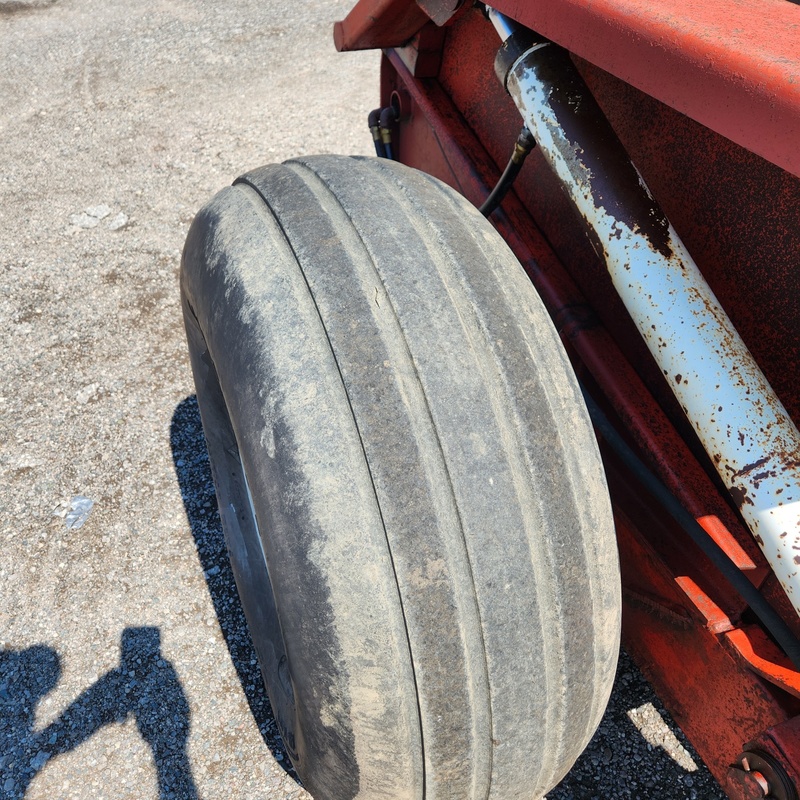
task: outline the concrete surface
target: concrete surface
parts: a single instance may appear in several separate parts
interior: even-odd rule
[[[330,22],[346,13],[347,0],[290,2],[182,0],[0,0],[0,375],[0,798],[292,798],[307,796],[294,778],[275,732],[225,556],[183,338],[177,286],[179,255],[191,215],[209,196],[247,168],[311,152],[370,153],[364,118],[377,99],[377,54],[336,55],[331,44]],[[709,776],[664,723],[657,702],[631,663],[623,660],[612,705],[590,749],[552,798],[722,798]],[[78,496],[94,503],[84,521]]]

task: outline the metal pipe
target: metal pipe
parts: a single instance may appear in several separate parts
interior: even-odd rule
[[[509,39],[519,28],[516,22],[507,17],[489,6],[486,6],[485,9],[489,19],[503,42]]]
[[[741,513],[796,610],[800,616],[800,434],[642,178],[571,61],[568,52],[487,7],[488,16],[503,40],[495,67],[549,165],[555,171],[585,222],[596,253],[605,261],[615,287]]]

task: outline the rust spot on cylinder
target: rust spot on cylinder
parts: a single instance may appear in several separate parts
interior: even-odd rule
[[[765,456],[743,467],[734,474],[735,477],[741,477],[765,465],[769,460],[769,458]],[[754,480],[759,479],[760,475],[754,476]],[[762,475],[766,475],[766,473],[762,473]]]
[[[571,60],[567,51],[553,45],[525,53],[509,75],[508,90],[522,109],[527,105],[520,90],[520,81],[531,89],[530,81],[533,76],[540,88],[538,95],[543,98],[552,116],[540,112],[541,123],[550,129],[553,139],[578,183],[587,182],[595,206],[647,240],[652,249],[667,259],[675,257],[671,245],[669,223],[664,213],[642,182],[640,176],[608,121]]]
[[[729,491],[732,498],[737,508],[741,509],[745,504],[754,505],[753,500],[748,495],[746,488],[738,486],[732,486]]]
[[[762,481],[766,479],[771,478],[776,476],[775,470],[769,470],[754,475],[750,478],[755,488],[758,489]]]

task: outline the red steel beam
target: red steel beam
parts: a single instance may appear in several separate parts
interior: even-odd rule
[[[441,27],[450,23],[473,4],[464,0],[359,0],[343,21],[334,23],[334,43],[338,51],[401,47],[406,44],[429,22]]]
[[[491,4],[503,13],[542,34],[585,59],[795,175],[800,176],[800,6],[785,0],[586,0],[496,0]]]
[[[334,24],[334,41],[337,51],[348,51],[403,46],[431,19],[414,0],[360,0],[349,13],[345,19]]]

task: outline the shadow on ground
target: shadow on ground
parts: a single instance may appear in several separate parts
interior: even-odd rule
[[[122,632],[119,667],[108,672],[78,696],[54,722],[40,731],[34,731],[37,705],[57,684],[61,674],[60,656],[53,648],[41,644],[20,650],[3,650],[0,654],[0,796],[6,800],[22,800],[31,782],[49,760],[76,748],[108,724],[123,722],[132,715],[142,737],[151,748],[157,771],[160,799],[177,798],[193,800],[197,795],[186,749],[190,726],[189,706],[174,667],[161,653],[160,629],[153,627],[129,627]]]
[[[174,464],[188,521],[190,525],[208,589],[232,661],[254,718],[265,742],[280,765],[294,778],[299,781],[287,755],[273,716],[238,595],[225,544],[218,512],[212,476],[196,398],[193,394],[181,402],[173,413],[170,436]]]

